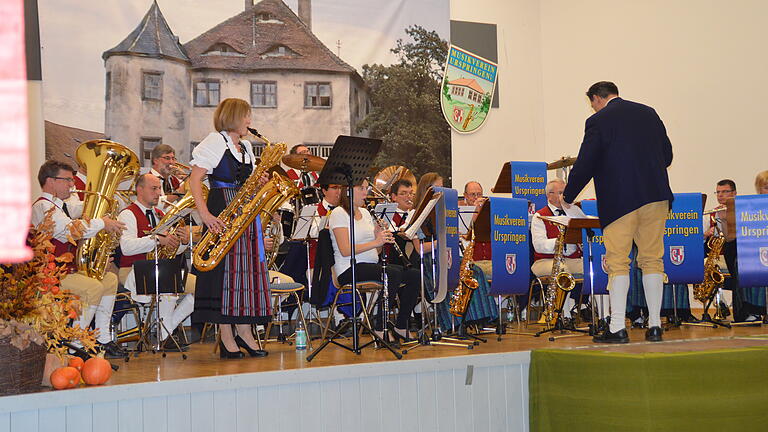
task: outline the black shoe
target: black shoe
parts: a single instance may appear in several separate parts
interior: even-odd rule
[[[409,342],[413,340],[411,338],[407,336],[403,336],[393,329],[389,333],[391,336],[393,341],[399,344],[401,342]],[[406,335],[408,334],[406,331]]]
[[[611,330],[607,329],[602,335],[598,335],[593,337],[593,342],[598,343],[624,344],[629,342],[628,335],[626,329],[622,329],[615,333],[609,332]]]
[[[238,346],[245,349],[251,357],[264,357],[268,355],[267,351],[259,349],[253,349],[238,335],[235,336],[235,341]]]
[[[128,356],[127,352],[113,341],[102,344],[100,342],[99,346],[100,350],[104,353],[104,357],[108,359],[124,358]]]
[[[724,302],[720,302],[718,306],[719,307],[721,316],[724,318],[728,317],[730,314],[730,312],[727,306]]]
[[[236,351],[232,352],[228,351],[224,344],[220,340],[219,344],[220,358],[233,359],[240,359],[245,357],[244,353],[242,353],[239,349]]]
[[[646,332],[645,337],[646,341],[655,342],[660,342],[662,341],[662,337],[663,331],[661,327],[655,326],[654,327],[650,327]]]
[[[161,345],[161,349],[166,352],[187,352],[189,349],[189,345],[182,342],[175,336],[171,335],[171,336],[167,338],[163,341]]]

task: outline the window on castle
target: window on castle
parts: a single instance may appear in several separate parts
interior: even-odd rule
[[[151,166],[151,153],[154,148],[162,143],[162,138],[158,137],[140,137],[140,148],[141,162],[142,166]]]
[[[277,106],[276,91],[277,85],[276,81],[251,81],[251,105],[254,107],[266,107],[273,108]]]
[[[105,100],[110,100],[111,94],[111,72],[107,72],[106,74],[105,85]]]
[[[331,84],[328,82],[305,82],[305,108],[326,108],[331,107]]]
[[[261,54],[261,58],[272,57],[299,57],[300,55],[295,51],[288,47],[284,45],[276,45]]]
[[[154,100],[158,101],[162,100],[162,72],[143,72],[142,91],[142,100]]]
[[[194,89],[194,102],[195,106],[214,106],[218,105],[220,98],[220,82],[217,80],[207,80],[203,81],[196,81]]]
[[[225,43],[216,43],[209,48],[203,55],[220,55],[225,56],[244,57],[245,54],[237,50],[231,46]]]

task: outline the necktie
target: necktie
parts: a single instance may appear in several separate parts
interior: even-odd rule
[[[62,207],[62,211],[64,212],[66,216],[71,218],[70,214],[68,210],[67,204],[65,203],[63,203]]]
[[[560,216],[564,216],[567,214],[563,211],[565,210],[560,209],[556,209],[557,215]]]
[[[311,179],[308,173],[304,172],[302,172],[301,175],[301,181],[302,185],[301,187],[303,188],[311,186]]]
[[[393,217],[393,222],[396,227],[400,226],[404,223],[407,216],[407,213],[401,213],[397,212]]]
[[[167,194],[173,191],[172,188],[172,186],[168,178],[163,178],[162,181],[162,187],[164,194]]]
[[[156,226],[156,221],[154,213],[152,210],[146,210],[146,214],[149,224],[151,228],[155,228]]]

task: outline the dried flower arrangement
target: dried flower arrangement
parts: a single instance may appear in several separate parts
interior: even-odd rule
[[[75,259],[70,252],[59,257],[53,255],[54,247],[51,242],[53,227],[52,212],[48,211],[44,220],[37,228],[30,230],[29,243],[34,253],[31,261],[9,266],[0,266],[0,339],[10,338],[10,344],[23,351],[31,342],[40,345],[46,344],[48,351],[63,357],[68,349],[60,344],[64,341],[78,341],[86,351],[96,352],[95,332],[69,325],[70,320],[78,317],[80,310],[80,302],[77,296],[60,288],[60,280],[67,275],[66,264]]]

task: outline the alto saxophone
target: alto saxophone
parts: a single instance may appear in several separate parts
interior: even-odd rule
[[[78,164],[87,170],[82,218],[86,220],[95,219],[106,217],[116,219],[119,211],[119,204],[115,197],[116,189],[121,182],[137,175],[140,167],[138,158],[134,152],[118,143],[106,140],[91,140],[81,143],[76,150],[76,157]],[[120,235],[108,233],[102,229],[96,236],[78,241],[76,260],[78,272],[92,278],[103,279],[111,254],[119,244]]]
[[[218,216],[224,223],[226,228],[218,233],[208,230],[194,248],[193,253],[193,265],[200,271],[210,271],[220,264],[238,239],[257,216],[261,215],[261,230],[266,229],[272,214],[285,202],[299,194],[299,190],[292,180],[273,172],[272,177],[265,185],[257,189],[261,176],[271,168],[279,163],[287,148],[285,143],[272,144],[261,135],[256,135],[266,142],[259,163],[228,205]]]
[[[185,195],[180,199],[174,203],[166,202],[166,212],[156,226],[172,225],[170,229],[167,231],[166,235],[174,235],[179,227],[184,226],[184,218],[190,214],[195,207],[194,197],[192,196],[191,189],[186,181],[182,185],[186,190]],[[161,245],[158,249],[158,259],[170,259],[176,256],[178,248],[172,248]],[[203,200],[207,199],[209,191],[208,186],[202,185],[202,190]],[[154,250],[147,253],[147,259],[152,260],[156,257]]]
[[[464,316],[468,307],[472,292],[478,288],[479,284],[478,280],[474,276],[472,265],[472,261],[475,239],[474,228],[471,231],[470,241],[465,249],[460,266],[459,273],[460,282],[453,294],[450,301],[450,313],[455,316],[460,317]]]
[[[575,286],[575,279],[565,268],[564,254],[566,226],[547,217],[541,217],[554,225],[558,228],[558,236],[556,240],[551,275],[545,297],[545,307],[544,316],[545,322],[551,325],[555,323],[561,312],[567,295]]]
[[[723,284],[725,278],[720,270],[718,262],[721,251],[725,241],[725,237],[716,229],[714,233],[707,242],[709,248],[704,267],[704,281],[700,284],[694,284],[693,290],[694,298],[699,301],[707,305],[707,301],[711,298],[712,294],[717,287]]]

